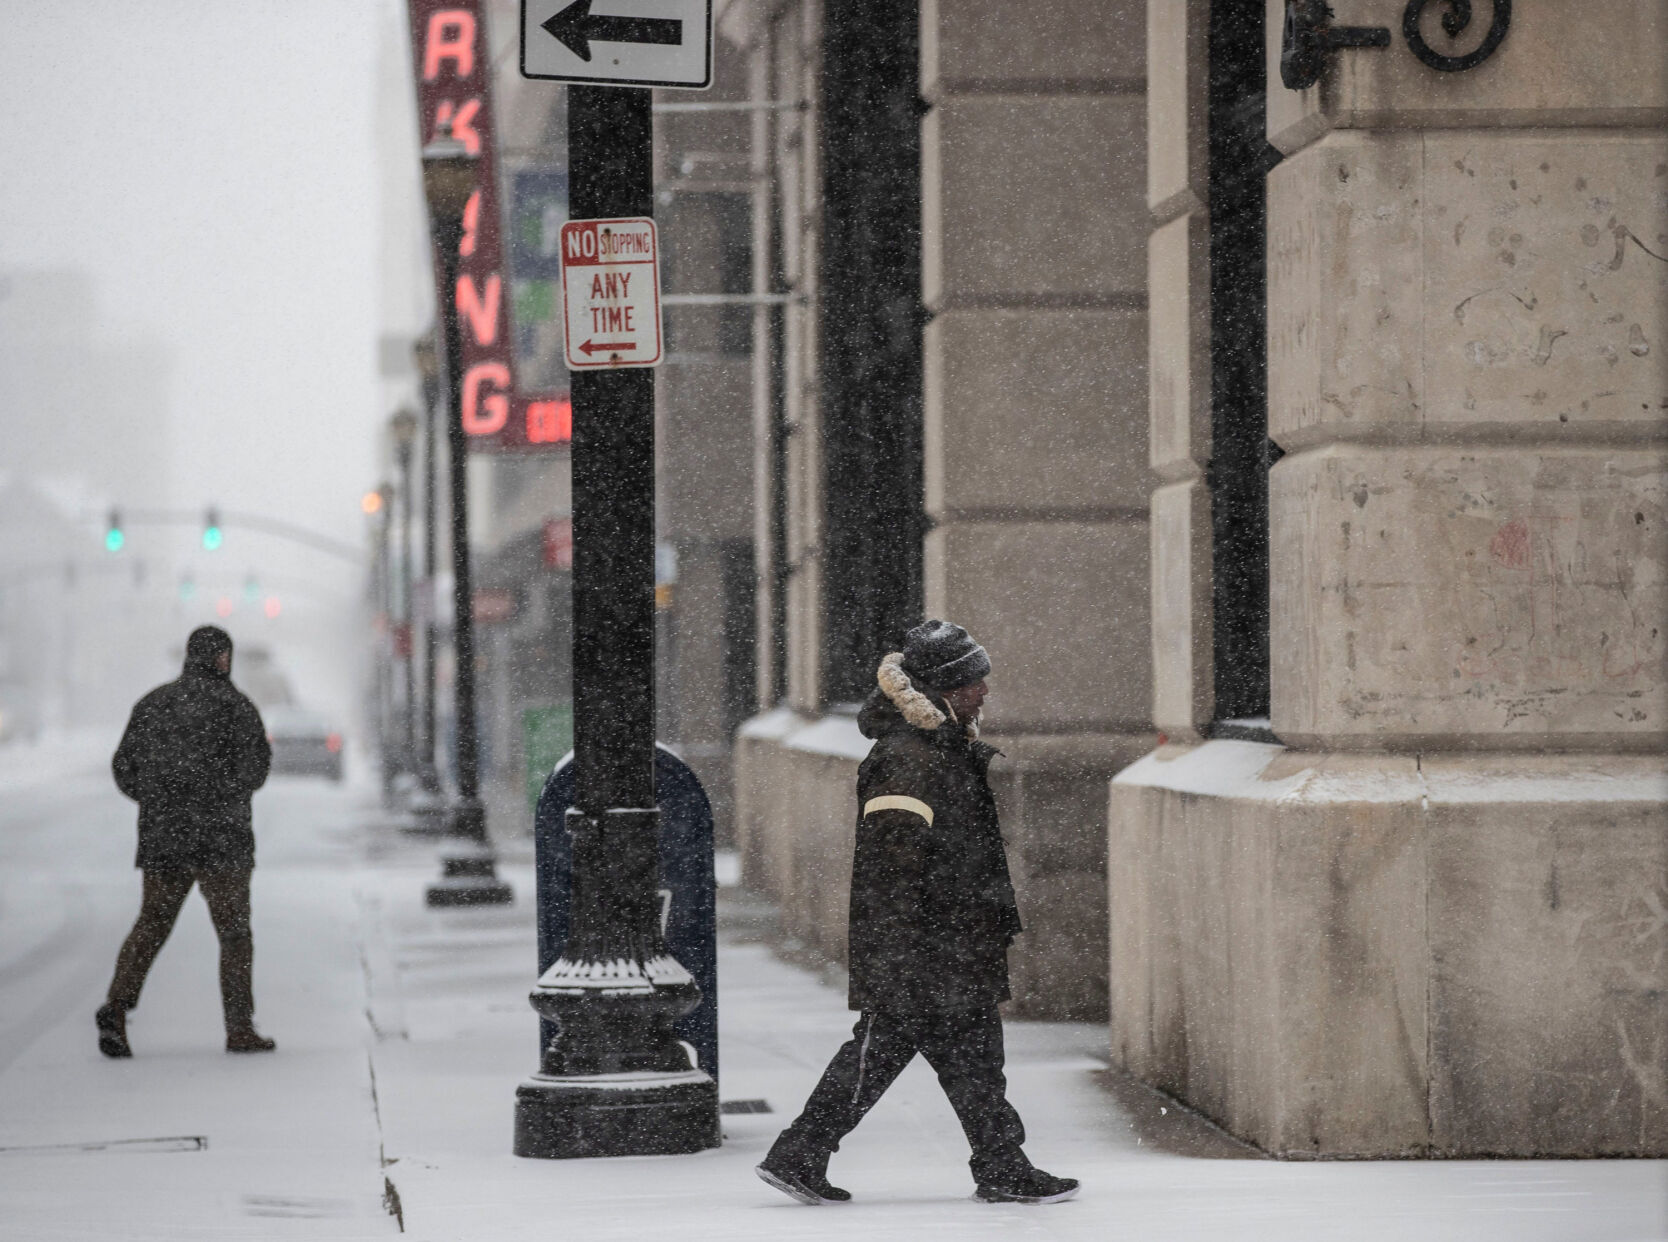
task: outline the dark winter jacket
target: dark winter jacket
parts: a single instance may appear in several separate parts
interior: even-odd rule
[[[950,718],[941,700],[909,679],[891,655],[880,669],[881,688],[872,694],[859,714],[859,729],[876,743],[858,771],[858,808],[849,923],[849,1004],[853,1009],[928,1010],[994,1005],[1010,997],[1005,950],[1021,928],[987,769],[995,751]]]
[[[219,645],[193,635],[181,677],[149,692],[136,704],[111,766],[120,791],[139,803],[137,867],[149,870],[230,871],[249,869],[255,864],[250,797],[267,780],[271,752],[258,710],[215,665]]]

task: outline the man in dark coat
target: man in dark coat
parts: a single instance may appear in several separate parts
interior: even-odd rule
[[[189,635],[181,677],[147,693],[136,705],[111,765],[120,792],[139,803],[137,866],[143,873],[141,912],[120,953],[105,1004],[97,1013],[100,1051],[111,1057],[131,1056],[125,1029],[125,1013],[137,1006],[144,981],[194,882],[203,894],[219,939],[221,990],[228,1052],[272,1051],[276,1044],[258,1034],[253,1024],[250,882],[255,859],[250,799],[267,779],[271,752],[259,711],[230,681],[232,641],[222,629],[204,625]]]
[[[1072,1196],[1079,1184],[1035,1169],[1021,1150],[1025,1128],[1005,1096],[1003,1039],[998,1004],[1010,998],[1005,951],[1021,928],[987,771],[995,749],[977,740],[978,715],[987,691],[988,655],[960,626],[929,620],[908,633],[904,651],[886,656],[857,723],[874,745],[858,771],[857,818],[849,919],[849,1005],[860,1013],[851,1039],[837,1052],[799,1117],[781,1134],[756,1172],[765,1182],[806,1203],[840,1202],[851,1197],[825,1177],[829,1156],[919,1051],[935,1071],[971,1144],[975,1197],[986,1202],[1052,1203]]]

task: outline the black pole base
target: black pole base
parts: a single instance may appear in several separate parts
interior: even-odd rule
[[[716,1082],[702,1071],[692,1070],[681,1073],[659,1074],[646,1073],[564,1078],[531,1077],[517,1087],[513,1154],[523,1157],[550,1159],[686,1154],[717,1147],[721,1140]]]
[[[426,906],[441,908],[513,904],[514,896],[513,889],[507,882],[493,878],[466,877],[455,880],[442,879],[430,885],[425,892]]]
[[[442,859],[443,876],[427,888],[425,896],[426,904],[431,907],[501,905],[513,903],[513,890],[509,884],[496,876],[494,860],[490,852],[476,843],[466,841],[457,844],[454,852],[447,852]]]

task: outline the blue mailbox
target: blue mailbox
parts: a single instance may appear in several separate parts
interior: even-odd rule
[[[669,749],[657,744],[655,758],[656,799],[660,809],[661,916],[667,947],[693,976],[703,995],[698,1007],[675,1023],[676,1034],[695,1048],[700,1068],[718,1081],[716,922],[716,881],[714,869],[714,824],[710,804],[694,772]],[[536,804],[535,829],[538,970],[540,975],[555,962],[567,940],[571,894],[572,841],[565,827],[565,814],[576,792],[572,753],[568,753],[548,776]],[[555,1024],[540,1020],[541,1048],[556,1036]]]

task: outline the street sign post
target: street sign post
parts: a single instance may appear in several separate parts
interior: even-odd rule
[[[657,236],[653,219],[642,217],[568,221],[561,229],[562,278],[566,364],[570,370],[655,366],[662,359]]]
[[[514,1152],[524,1157],[555,1158],[690,1153],[721,1142],[717,1084],[679,1038],[678,1021],[699,1008],[707,985],[669,944],[660,891],[664,817],[657,799],[655,744],[655,364],[661,354],[653,179],[651,83],[631,78],[633,49],[678,50],[692,33],[701,33],[710,56],[710,8],[680,0],[621,0],[597,0],[606,11],[593,15],[589,0],[576,0],[535,21],[534,0],[525,0],[522,72],[527,73],[533,39],[571,35],[573,64],[606,67],[616,76],[567,76],[571,222],[561,236],[567,365],[572,369],[573,643],[574,757],[571,801],[562,814],[571,865],[564,943],[536,983],[529,1000],[555,1037],[542,1042],[539,1069],[517,1087]],[[668,85],[705,85],[706,67],[699,78]]]
[[[712,85],[712,0],[521,0],[521,72],[523,77],[582,84],[699,89]]]

